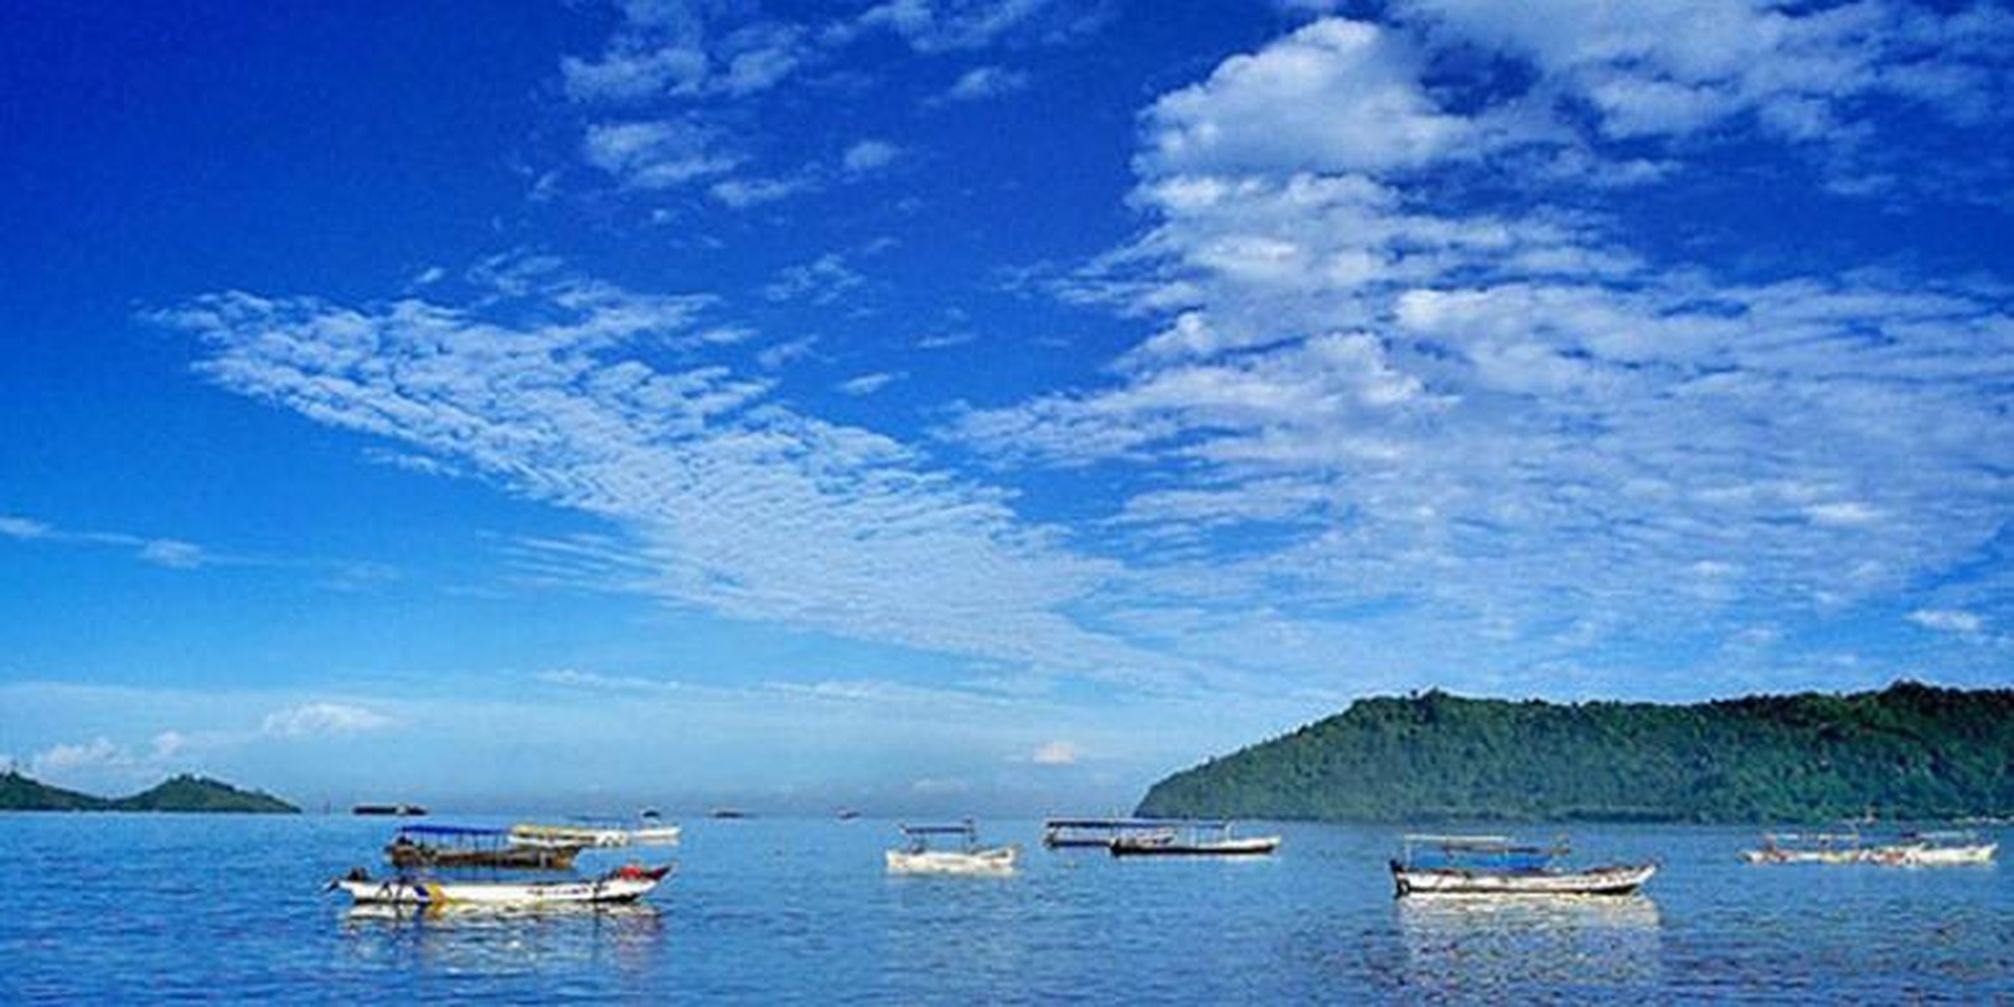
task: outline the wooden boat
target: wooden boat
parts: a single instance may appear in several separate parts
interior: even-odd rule
[[[1897,843],[1878,846],[1869,851],[1867,859],[1871,862],[1888,866],[1953,866],[1992,863],[1997,852],[1997,843],[1980,841],[1976,833],[1968,831],[1942,831],[1905,834]]]
[[[567,824],[559,825],[521,823],[511,826],[510,835],[513,843],[524,846],[557,848],[567,846],[595,849],[615,848],[637,845],[663,846],[679,844],[682,828],[675,824],[665,825],[654,811],[640,817],[640,824],[631,827],[618,819],[577,816]]]
[[[1832,864],[1855,863],[1868,859],[1869,851],[1863,848],[1859,832],[1840,833],[1764,833],[1760,848],[1742,851],[1743,861],[1753,864],[1794,864],[1811,863]]]
[[[543,870],[569,870],[581,847],[577,845],[532,846],[515,842],[507,830],[433,825],[411,825],[402,828],[384,850],[391,864],[400,869],[437,868],[477,868]]]
[[[886,870],[892,874],[1005,874],[1014,872],[1020,851],[1019,846],[982,847],[978,842],[976,827],[969,819],[961,823],[942,825],[898,825],[907,840],[905,848],[885,851]],[[941,837],[957,837],[957,848],[933,848],[933,841]]]
[[[1049,819],[1044,822],[1043,845],[1051,849],[1090,848],[1109,849],[1115,839],[1124,836],[1171,841],[1175,838],[1175,832],[1168,822],[1162,820],[1113,818],[1109,819]]]
[[[1550,846],[1520,845],[1503,836],[1442,836],[1406,835],[1401,858],[1390,861],[1396,892],[1401,897],[1420,895],[1547,896],[1616,896],[1634,894],[1656,873],[1656,864],[1614,865],[1574,870],[1558,868],[1557,861],[1571,852],[1564,842]]]
[[[330,883],[330,888],[345,891],[359,905],[409,906],[419,907],[456,906],[517,907],[548,905],[633,902],[655,889],[674,869],[670,864],[651,867],[629,864],[592,879],[515,882],[480,880],[444,880],[403,875],[386,879],[374,879],[360,868]]]
[[[716,807],[709,812],[709,816],[715,819],[743,819],[749,817],[748,813],[741,809],[730,807]]]
[[[1273,854],[1282,842],[1281,836],[1236,837],[1232,836],[1232,823],[1228,821],[1195,821],[1162,825],[1165,831],[1149,834],[1119,834],[1108,843],[1111,854],[1116,857],[1135,856],[1260,856]]]

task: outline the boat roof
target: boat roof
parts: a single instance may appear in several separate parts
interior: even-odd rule
[[[1409,834],[1403,837],[1405,844],[1437,846],[1445,850],[1495,853],[1564,854],[1569,850],[1564,841],[1548,845],[1520,843],[1511,837],[1498,835],[1448,835]]]
[[[399,832],[404,833],[427,835],[493,836],[507,835],[509,830],[496,828],[425,824],[414,824],[400,827]]]
[[[968,820],[961,823],[943,823],[912,825],[902,823],[897,827],[906,834],[914,835],[927,834],[976,834],[976,827],[972,821]]]
[[[1044,827],[1049,829],[1064,828],[1161,828],[1184,824],[1178,820],[1123,818],[1091,818],[1073,819],[1058,818],[1045,820]]]

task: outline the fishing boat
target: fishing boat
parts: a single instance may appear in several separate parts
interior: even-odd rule
[[[1982,842],[1977,833],[1969,831],[1933,831],[1905,834],[1895,843],[1878,846],[1869,851],[1867,859],[1871,862],[1889,866],[1947,866],[1985,864],[1993,861],[1997,851],[1997,843]]]
[[[358,816],[422,817],[428,814],[427,808],[419,805],[400,803],[398,804],[357,804],[352,809],[352,814]]]
[[[1471,836],[1405,835],[1401,858],[1389,862],[1398,896],[1429,895],[1550,895],[1629,895],[1639,890],[1656,871],[1656,864],[1613,865],[1581,869],[1564,869],[1557,862],[1572,851],[1563,841],[1550,846],[1522,845],[1505,836]]]
[[[1856,863],[1868,860],[1870,851],[1863,847],[1858,831],[1839,833],[1763,833],[1761,847],[1741,852],[1743,861],[1753,864],[1802,864],[1809,863],[1832,864]]]
[[[486,880],[446,880],[405,875],[376,880],[360,867],[328,886],[348,893],[358,905],[431,907],[448,906],[521,907],[549,905],[634,902],[653,890],[674,870],[671,864],[649,867],[631,863],[592,879],[510,882]]]
[[[1114,818],[1110,819],[1049,819],[1044,822],[1043,845],[1049,849],[1093,848],[1108,849],[1119,836],[1135,836],[1147,839],[1172,841],[1177,837],[1169,823],[1163,820]]]
[[[709,812],[710,818],[728,820],[743,819],[750,816],[745,810],[732,807],[716,807]]]
[[[1163,831],[1151,833],[1124,833],[1115,836],[1108,845],[1112,856],[1264,856],[1274,853],[1283,840],[1279,835],[1237,837],[1232,834],[1233,826],[1230,821],[1191,821],[1176,823],[1163,823]]]
[[[631,844],[641,846],[662,846],[677,845],[681,842],[682,828],[679,824],[665,822],[660,814],[653,809],[645,809],[639,813],[638,824],[629,830]]]
[[[892,874],[1004,874],[1013,872],[1020,852],[1019,847],[1014,845],[986,847],[979,844],[976,827],[970,819],[954,824],[898,826],[906,840],[904,848],[885,851],[886,870]],[[945,838],[955,842],[955,848],[944,848],[933,844]]]
[[[527,845],[514,840],[510,830],[439,825],[409,825],[401,828],[384,852],[392,865],[400,869],[461,867],[532,870],[569,870],[581,847],[577,844]]]
[[[512,841],[521,846],[553,847],[574,846],[590,849],[616,848],[636,845],[657,846],[676,845],[680,842],[682,830],[677,824],[664,824],[653,810],[640,815],[638,824],[632,826],[618,819],[575,816],[567,824],[555,825],[520,823],[510,829]]]

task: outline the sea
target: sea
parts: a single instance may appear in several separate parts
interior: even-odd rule
[[[1566,833],[1585,860],[1657,860],[1663,867],[1638,898],[1498,902],[1394,899],[1387,869],[1400,829],[1244,822],[1240,833],[1283,833],[1279,854],[1250,860],[1113,859],[1101,850],[1045,851],[1038,821],[980,821],[983,839],[1023,844],[1024,866],[1012,877],[888,877],[881,853],[900,839],[889,820],[687,819],[680,847],[583,853],[583,868],[596,871],[634,857],[677,860],[677,873],[646,902],[630,908],[521,914],[385,912],[355,909],[324,883],[357,865],[383,871],[379,852],[394,827],[388,820],[318,815],[0,814],[0,1003],[295,1002],[539,1002],[934,1003],[1821,1002],[1989,1002],[2014,1000],[2014,880],[2009,867],[1749,866],[1738,859],[1753,830],[1658,826],[1524,827],[1518,835],[1545,841]],[[439,817],[437,823],[506,824],[499,819]]]

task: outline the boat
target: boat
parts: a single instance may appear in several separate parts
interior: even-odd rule
[[[709,812],[710,817],[717,819],[743,819],[749,817],[746,811],[731,807],[716,807]]]
[[[1014,871],[1021,849],[1014,845],[987,847],[979,845],[976,827],[969,819],[957,824],[898,826],[907,841],[904,848],[885,851],[886,870],[892,874],[1006,874]],[[933,847],[933,841],[954,836],[958,846],[952,849]]]
[[[384,852],[392,865],[400,869],[461,867],[535,870],[569,870],[581,847],[577,845],[526,845],[513,840],[510,830],[440,825],[409,825],[401,828]]]
[[[1867,860],[1870,851],[1863,847],[1860,834],[1856,831],[1839,833],[1763,833],[1761,847],[1741,852],[1743,861],[1753,864],[1796,864],[1811,863],[1832,864],[1855,863]]]
[[[1231,821],[1193,821],[1163,824],[1163,831],[1148,834],[1124,833],[1114,836],[1109,843],[1109,850],[1114,857],[1137,856],[1261,856],[1273,854],[1282,842],[1281,836],[1234,837]]]
[[[839,809],[836,813],[836,819],[839,821],[852,821],[858,819],[862,814],[856,809],[848,807]]]
[[[376,816],[421,817],[428,814],[428,810],[423,806],[401,803],[399,804],[357,804],[352,809],[352,814],[358,816]]]
[[[1878,846],[1869,851],[1867,858],[1870,862],[1890,866],[1948,866],[1992,863],[1997,852],[1997,843],[1982,842],[1977,833],[1969,831],[1934,831],[1904,834],[1897,842]]]
[[[1046,819],[1043,829],[1043,845],[1051,849],[1092,848],[1108,849],[1115,839],[1123,835],[1169,841],[1176,839],[1174,829],[1165,820],[1116,818],[1106,819],[1063,819]]]
[[[449,880],[403,875],[377,880],[361,868],[329,883],[330,890],[339,889],[349,894],[358,905],[433,907],[448,906],[523,907],[527,906],[635,902],[656,888],[674,870],[671,864],[649,867],[630,863],[592,879],[510,882],[486,880]]]
[[[1404,837],[1402,856],[1389,862],[1398,897],[1425,895],[1548,896],[1614,896],[1634,894],[1657,872],[1655,863],[1612,865],[1581,869],[1563,869],[1557,862],[1572,851],[1563,841],[1550,846],[1520,845],[1508,837],[1464,835],[1409,835]]]
[[[654,811],[641,816],[638,824],[632,827],[618,819],[575,816],[568,824],[552,825],[521,823],[512,826],[510,832],[513,843],[525,846],[555,847],[572,846],[593,849],[615,848],[636,845],[664,846],[679,844],[682,828],[675,824],[665,825]]]

